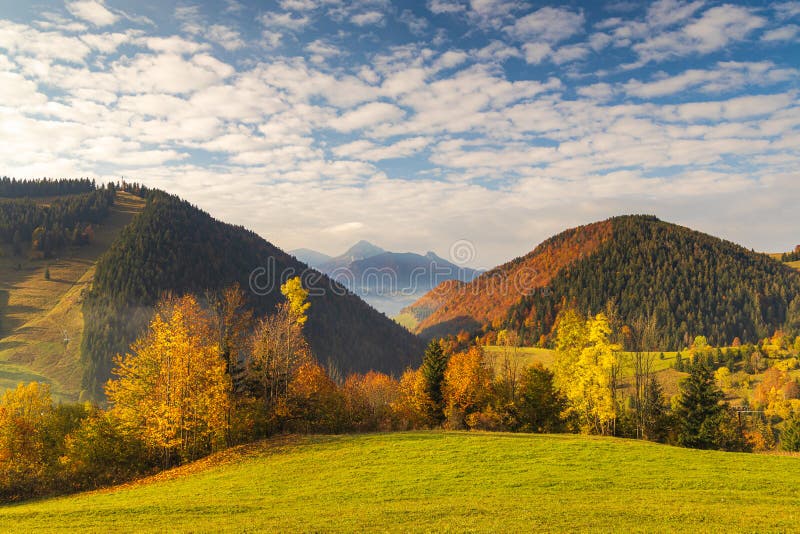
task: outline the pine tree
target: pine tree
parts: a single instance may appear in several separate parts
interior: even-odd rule
[[[725,408],[720,403],[723,398],[723,393],[716,385],[712,371],[708,366],[699,363],[691,366],[689,377],[680,384],[681,393],[676,411],[676,415],[678,419],[678,443],[686,447],[704,449],[716,448],[719,419]]]
[[[684,370],[684,364],[682,358],[682,356],[680,352],[678,352],[675,359],[674,368],[676,371],[683,372]]]
[[[439,341],[435,340],[430,342],[426,350],[421,368],[421,372],[424,380],[424,391],[427,397],[428,402],[426,408],[426,414],[429,421],[432,425],[436,425],[440,424],[444,421],[443,398],[442,388],[444,380],[445,371],[447,367],[448,359]]]
[[[796,452],[800,452],[800,416],[796,416],[792,419],[786,421],[785,426],[781,434],[781,448],[785,451]]]

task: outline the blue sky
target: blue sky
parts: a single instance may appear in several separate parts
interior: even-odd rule
[[[73,176],[137,180],[182,195],[221,219],[249,227],[285,249],[307,247],[334,254],[362,238],[393,250],[434,251],[446,257],[453,243],[472,242],[476,254],[470,265],[485,268],[522,254],[559,230],[622,213],[649,213],[762,250],[786,250],[800,242],[800,104],[800,2],[629,1],[550,3],[498,0],[404,2],[324,0],[170,2],[77,0],[62,2],[0,2],[0,173],[18,177]]]

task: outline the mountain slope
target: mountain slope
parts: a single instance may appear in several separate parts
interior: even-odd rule
[[[527,344],[537,343],[541,336],[549,334],[558,311],[567,303],[586,313],[595,313],[604,309],[609,300],[615,302],[622,320],[628,324],[640,314],[656,314],[661,348],[681,348],[695,335],[705,334],[713,344],[728,344],[736,337],[753,343],[778,328],[796,329],[800,324],[800,274],[765,255],[752,252],[730,242],[646,216],[623,216],[566,231],[546,241],[528,255],[490,271],[444,300],[432,314],[420,323],[417,330],[427,336],[455,333],[459,330],[486,331],[507,328],[518,330]]]
[[[60,531],[65,532],[243,532],[465,531],[476,532],[788,532],[797,531],[799,458],[685,449],[639,441],[588,436],[485,433],[406,432],[358,435],[281,437],[225,452],[128,485],[82,494],[0,507],[0,530],[26,532]]]
[[[537,288],[546,287],[559,271],[577,259],[591,254],[612,236],[612,224],[607,222],[572,229],[547,240],[530,253],[482,274],[470,283],[465,285],[448,284],[434,290],[435,295],[425,297],[405,310],[423,318],[415,330],[427,338],[457,333],[462,330],[474,331],[486,325],[500,325],[506,317],[511,306],[517,303],[522,296]]]
[[[85,368],[83,387],[94,398],[102,397],[102,387],[110,375],[113,355],[126,351],[148,320],[153,305],[164,291],[196,293],[217,290],[237,281],[246,292],[248,300],[257,313],[269,313],[282,298],[278,288],[285,279],[305,272],[304,283],[310,291],[310,318],[305,329],[313,351],[323,364],[329,364],[343,373],[362,372],[372,369],[389,373],[399,373],[409,365],[418,363],[423,347],[421,341],[325,276],[306,269],[305,265],[248,230],[220,222],[186,202],[161,192],[153,192],[140,216],[131,224],[98,263],[93,286],[84,303],[86,326],[82,342],[82,355]]]
[[[300,261],[314,268],[331,260],[332,257],[323,253],[311,249],[303,248],[290,251],[290,254],[294,256]]]
[[[124,191],[116,191],[114,202],[104,220],[93,225],[94,237],[89,245],[67,248],[56,258],[46,261],[29,259],[11,254],[0,257],[0,296],[2,300],[2,318],[0,322],[0,392],[7,387],[14,388],[19,382],[38,381],[50,383],[55,395],[62,400],[77,400],[81,385],[80,345],[83,329],[82,305],[84,293],[93,279],[95,262],[106,251],[122,230],[144,206],[144,200]],[[74,195],[92,189],[83,181],[60,181],[59,186],[64,194]],[[45,269],[50,270],[50,280],[45,279]]]

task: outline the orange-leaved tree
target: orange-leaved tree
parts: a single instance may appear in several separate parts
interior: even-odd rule
[[[117,378],[107,382],[106,392],[114,414],[125,428],[138,434],[152,451],[160,451],[165,467],[177,456],[182,461],[194,459],[224,446],[228,411],[231,400],[231,384],[226,372],[226,365],[208,315],[192,295],[179,298],[166,297],[160,302],[148,329],[142,337],[133,344],[131,353],[115,358]]]
[[[491,396],[492,373],[486,364],[481,346],[473,346],[467,351],[454,354],[450,357],[444,374],[443,397],[448,428],[463,428],[471,414],[479,412],[487,406]]]

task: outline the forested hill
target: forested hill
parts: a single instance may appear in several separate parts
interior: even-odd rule
[[[236,282],[244,289],[253,308],[260,313],[271,312],[281,298],[279,284],[290,276],[301,274],[307,267],[251,231],[214,220],[211,216],[174,196],[155,191],[150,193],[146,207],[98,262],[93,286],[84,303],[85,330],[82,345],[82,356],[85,369],[83,388],[94,398],[102,397],[102,386],[109,377],[114,354],[125,352],[150,316],[152,306],[164,291],[200,293],[217,290]],[[310,317],[305,329],[314,353],[323,364],[333,364],[341,373],[362,372],[372,369],[389,373],[401,373],[408,365],[417,364],[423,350],[420,340],[326,277],[319,275],[304,280],[310,291]],[[271,286],[269,292],[261,296],[248,289],[251,275],[257,268],[263,268],[255,279],[260,287]]]
[[[641,315],[655,314],[658,322],[658,335],[662,348],[680,349],[694,335],[706,335],[713,344],[729,344],[737,336],[744,342],[754,342],[781,328],[795,332],[800,326],[800,274],[763,254],[755,253],[733,243],[647,216],[622,216],[568,231],[546,241],[530,254],[487,273],[441,304],[417,329],[426,335],[454,334],[464,325],[471,325],[473,333],[485,333],[508,327],[519,332],[527,344],[535,344],[550,333],[557,314],[567,304],[585,313],[595,313],[604,309],[611,300],[616,304],[621,320],[628,324]],[[507,278],[524,267],[539,272],[543,264],[550,267],[516,294],[516,301],[500,310],[487,303],[493,315],[476,316],[463,306],[464,294],[478,296],[468,298],[478,301],[497,302],[485,289],[493,287],[483,278],[500,277],[493,284],[511,288],[520,286]]]

